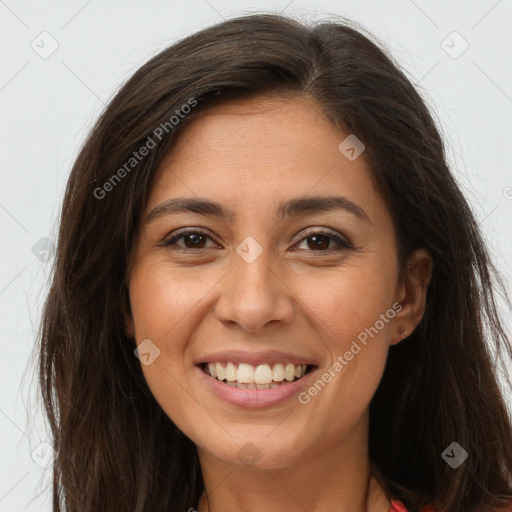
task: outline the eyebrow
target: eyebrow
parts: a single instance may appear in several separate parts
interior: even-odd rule
[[[282,218],[307,214],[311,214],[322,213],[340,209],[344,210],[352,214],[359,219],[373,225],[369,217],[361,206],[342,196],[303,196],[305,197],[294,198],[278,205],[277,212],[278,216]],[[179,197],[166,200],[154,208],[146,217],[145,222],[148,223],[156,219],[176,212],[187,211],[204,215],[214,216],[227,222],[233,222],[236,216],[232,208],[226,208],[221,204],[204,198],[194,197]]]

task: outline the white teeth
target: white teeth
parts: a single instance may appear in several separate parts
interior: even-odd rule
[[[307,365],[281,364],[283,363],[253,365],[245,363],[221,362],[210,362],[205,369],[212,377],[233,387],[237,387],[243,389],[274,389],[282,383],[291,382],[302,377],[306,373]]]
[[[225,378],[225,370],[220,362],[217,362],[215,365],[217,375],[217,379],[220,380],[224,380]]]
[[[262,364],[257,366],[254,372],[254,382],[257,384],[270,384],[273,379],[273,374],[272,370],[268,364]]]
[[[279,382],[284,380],[284,368],[282,364],[279,363],[274,365],[272,375],[272,380],[276,382]]]
[[[231,362],[228,362],[227,365],[225,373],[225,379],[232,382],[237,380],[237,369],[235,365]]]
[[[237,381],[241,383],[254,383],[254,368],[251,364],[240,363],[238,367],[237,374]],[[221,380],[223,379],[218,379]]]
[[[292,364],[287,364],[285,367],[284,371],[285,375],[284,375],[286,380],[289,381],[293,381],[295,377],[295,366]]]

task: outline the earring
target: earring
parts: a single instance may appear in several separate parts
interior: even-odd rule
[[[399,327],[398,330],[398,331],[401,336],[405,336],[407,334],[405,329],[403,327]]]

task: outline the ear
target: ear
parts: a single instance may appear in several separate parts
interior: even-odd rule
[[[133,339],[135,338],[133,323],[131,316],[127,315],[125,315],[125,333],[128,338]]]
[[[125,335],[129,338],[134,339],[135,337],[134,329],[130,306],[129,301],[128,292],[124,292],[120,305],[124,323],[124,329]]]
[[[394,319],[393,332],[391,338],[391,344],[396,344],[411,334],[420,322],[425,312],[427,292],[431,279],[433,266],[433,260],[429,253],[424,249],[419,249],[412,254],[407,263],[405,274],[397,289],[396,300],[401,306]]]

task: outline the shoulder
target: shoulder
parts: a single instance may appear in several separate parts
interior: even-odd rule
[[[410,512],[401,501],[397,500],[391,500],[391,507],[388,512]],[[420,512],[437,512],[433,505],[430,505],[422,508]],[[512,512],[512,508],[496,510],[496,512]]]
[[[391,507],[388,512],[409,512],[408,510],[402,502],[397,500],[392,500],[391,503]],[[435,512],[435,509],[431,506],[427,506],[422,509],[421,512]]]

